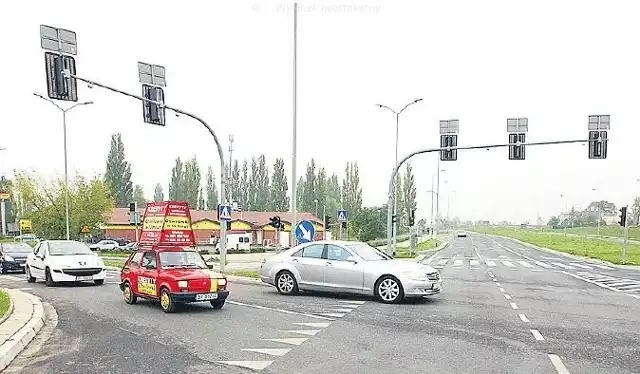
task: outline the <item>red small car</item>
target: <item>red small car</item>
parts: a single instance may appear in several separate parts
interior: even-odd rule
[[[214,309],[222,308],[229,294],[226,277],[209,269],[213,267],[208,265],[203,258],[195,249],[178,246],[158,246],[154,247],[140,248],[127,259],[121,272],[121,282],[119,286],[123,293],[124,301],[128,304],[135,304],[138,297],[153,300],[159,300],[163,311],[169,313],[174,312],[179,304],[195,302],[210,302]]]

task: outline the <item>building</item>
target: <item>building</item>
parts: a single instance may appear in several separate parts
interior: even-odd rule
[[[270,224],[270,217],[279,216],[286,227],[281,235],[281,244],[285,236],[290,237],[292,212],[257,212],[247,211],[245,212],[232,212],[231,230],[226,232],[233,234],[251,234],[252,244],[259,244],[266,245],[273,244],[276,237],[276,231]],[[191,211],[192,227],[197,243],[208,243],[212,236],[220,238],[220,225],[217,219],[217,211],[192,210]],[[133,241],[136,237],[136,226],[129,223],[129,208],[115,208],[110,213],[104,225],[104,233],[105,237],[129,239]],[[316,240],[322,240],[324,232],[323,221],[309,213],[298,212],[297,217],[298,221],[305,220],[311,221],[316,231]],[[145,213],[143,208],[139,210],[141,216]],[[137,226],[140,231],[141,226]]]

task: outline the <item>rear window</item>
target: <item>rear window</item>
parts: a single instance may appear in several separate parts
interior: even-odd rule
[[[2,251],[8,253],[29,253],[33,252],[33,248],[27,244],[25,243],[3,243],[2,246]]]

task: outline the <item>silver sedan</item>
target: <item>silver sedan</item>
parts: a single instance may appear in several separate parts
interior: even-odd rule
[[[301,244],[263,261],[260,271],[261,280],[276,287],[279,293],[289,295],[294,294],[301,290],[372,295],[384,303],[397,303],[406,297],[423,297],[438,294],[442,289],[442,281],[439,273],[435,268],[412,261],[396,260],[375,248],[361,242],[324,240]]]

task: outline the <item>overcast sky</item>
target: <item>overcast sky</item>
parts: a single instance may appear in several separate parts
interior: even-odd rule
[[[586,145],[568,145],[527,148],[527,161],[509,161],[506,149],[459,152],[458,162],[442,163],[440,212],[445,216],[450,201],[450,215],[473,219],[531,221],[557,213],[566,204],[582,207],[593,198],[609,199],[619,205],[628,203],[640,188],[638,111],[640,99],[640,60],[638,49],[640,4],[636,1],[540,1],[489,0],[391,1],[381,2],[303,2],[299,16],[298,95],[298,175],[304,174],[306,162],[314,156],[318,164],[342,176],[346,161],[358,160],[365,205],[386,203],[389,175],[394,162],[395,115],[373,105],[379,102],[398,109],[418,96],[424,99],[400,116],[399,157],[417,149],[439,146],[438,119],[460,119],[459,145],[502,143],[507,140],[506,117],[529,117],[528,141],[586,139],[588,114],[611,114],[609,154],[608,160],[588,160]],[[7,147],[3,160],[4,170],[32,168],[44,173],[63,173],[62,114],[50,104],[31,95],[34,91],[46,94],[43,52],[39,40],[40,23],[75,30],[78,38],[77,74],[137,94],[141,90],[137,75],[137,60],[164,65],[167,70],[166,103],[194,112],[210,123],[227,149],[229,133],[235,137],[234,156],[242,159],[265,153],[270,165],[276,157],[283,157],[289,174],[291,169],[292,117],[292,15],[290,3],[262,1],[32,1],[25,0],[4,3],[0,18],[0,32],[3,36],[0,147]],[[121,131],[135,183],[141,184],[150,198],[155,184],[161,181],[166,191],[174,158],[196,155],[203,169],[210,165],[219,172],[219,160],[212,138],[196,121],[170,115],[164,128],[142,123],[141,102],[100,89],[79,85],[80,100],[94,100],[94,106],[75,108],[68,116],[69,169],[87,175],[103,173],[111,134]],[[418,218],[429,218],[431,178],[436,169],[436,154],[416,156],[412,161],[418,188]]]

